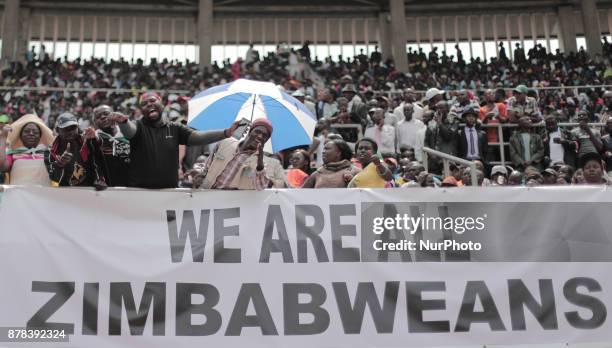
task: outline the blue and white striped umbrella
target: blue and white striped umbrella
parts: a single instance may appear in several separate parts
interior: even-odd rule
[[[246,119],[252,121],[261,118],[266,118],[273,124],[273,133],[271,138],[264,147],[265,151],[273,153],[292,147],[311,144],[317,118],[301,103],[293,97],[283,92],[273,83],[241,79],[230,83],[210,88],[194,96],[189,102],[188,125],[199,130],[210,130],[227,128],[236,120]]]

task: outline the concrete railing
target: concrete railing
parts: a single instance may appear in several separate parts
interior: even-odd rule
[[[423,147],[422,160],[426,171],[428,171],[428,157],[433,156],[441,158],[443,162],[443,173],[444,177],[450,176],[450,162],[458,163],[470,167],[471,182],[471,186],[478,186],[478,183],[476,171],[476,164],[472,161],[467,160],[454,156],[432,149],[428,147]]]

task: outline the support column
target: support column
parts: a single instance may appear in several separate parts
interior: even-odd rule
[[[391,42],[391,30],[389,21],[390,13],[386,12],[381,12],[378,17],[379,35],[379,40],[378,45],[384,61],[388,58],[392,57]]]
[[[602,53],[601,30],[600,30],[598,13],[596,4],[596,0],[581,0],[582,17],[585,37],[587,46],[586,48],[591,57]]]
[[[393,56],[396,69],[402,72],[408,72],[408,64],[406,48],[407,41],[406,30],[406,20],[404,0],[390,0],[390,6],[391,20],[392,44]]]
[[[200,68],[209,67],[211,66],[211,55],[213,40],[213,0],[199,0],[199,7],[197,27],[197,39],[199,50],[199,64]]]
[[[4,20],[2,34],[3,32],[2,43],[1,58],[2,66],[6,66],[6,64],[16,60],[17,58],[17,49],[19,37],[19,33],[21,28],[19,24],[19,14],[20,0],[6,0],[4,3]]]
[[[29,48],[30,32],[30,28],[31,8],[24,8],[20,10],[20,25],[21,25],[18,37],[17,50],[16,55],[16,60],[23,62],[25,61],[25,55]]]
[[[560,6],[558,9],[558,24],[559,44],[561,51],[565,54],[572,52],[577,52],[576,35],[576,31],[574,26],[575,22],[574,13],[572,6]]]

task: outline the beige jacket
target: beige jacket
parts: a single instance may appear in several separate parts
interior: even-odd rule
[[[200,188],[209,189],[214,185],[217,179],[235,155],[240,142],[234,138],[228,138],[219,142],[217,148],[211,155],[212,159],[209,159],[209,164],[207,173]],[[255,153],[244,162],[231,182],[229,187],[234,189],[255,190],[255,180],[257,161],[257,154]],[[264,156],[264,170],[268,179],[272,181],[273,187],[280,188],[284,187],[284,176],[282,170],[279,170],[280,165],[276,166],[275,160]]]

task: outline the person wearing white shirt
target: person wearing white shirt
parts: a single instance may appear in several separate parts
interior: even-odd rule
[[[371,118],[374,123],[374,125],[366,129],[364,136],[375,140],[378,146],[378,150],[383,154],[391,153],[395,153],[396,147],[396,132],[395,127],[385,124],[383,110],[377,107],[372,114]]]
[[[549,135],[547,145],[549,146],[550,158],[551,163],[556,163],[560,162],[564,163],[564,150],[563,146],[559,143],[554,141],[557,139],[561,139],[562,134],[558,126],[557,129],[547,134]]]
[[[416,150],[419,144],[417,133],[420,129],[426,128],[422,121],[413,118],[414,109],[412,104],[406,104],[404,107],[404,120],[398,123],[396,130],[396,150],[399,154],[401,147],[407,147],[415,149],[415,155],[420,162],[420,150],[417,156]]]
[[[404,118],[403,112],[405,104],[412,104],[414,110],[413,114],[413,118],[420,120],[422,120],[423,110],[422,106],[415,102],[415,91],[411,88],[406,88],[403,92],[403,101],[393,110],[393,114],[396,116],[397,120],[401,122]]]
[[[301,90],[296,90],[296,91],[292,93],[292,96],[300,101],[312,114],[312,115],[316,115],[315,107],[315,103],[312,102],[308,100],[306,100],[305,95]]]
[[[558,126],[557,120],[554,115],[550,115],[545,118],[545,123],[546,129],[545,138],[543,139],[545,151],[545,155],[548,159],[548,164],[561,163],[568,164],[574,166],[576,159],[576,150],[578,145],[575,141],[571,141],[571,136],[567,130],[561,130]]]

